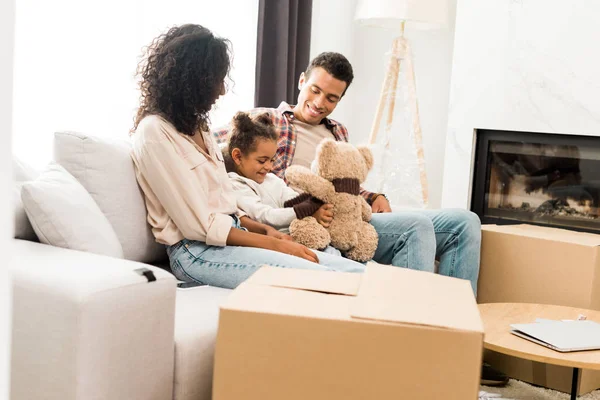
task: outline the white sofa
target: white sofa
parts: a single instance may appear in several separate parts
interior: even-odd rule
[[[146,217],[143,196],[136,182],[128,140],[106,140],[71,132],[55,133],[54,158],[84,189],[89,198],[81,200],[71,190],[19,163],[15,164],[15,239],[11,267],[13,278],[13,304],[11,382],[11,400],[84,400],[100,399],[121,400],[202,400],[211,398],[213,356],[220,302],[229,294],[229,290],[204,286],[186,290],[176,289],[176,280],[169,271],[165,248],[154,241]],[[117,238],[112,245],[108,236]]]

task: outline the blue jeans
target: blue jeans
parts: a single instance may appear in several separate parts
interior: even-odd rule
[[[379,234],[379,244],[373,260],[385,264],[425,271],[434,271],[434,261],[436,257],[440,260],[439,273],[448,276],[469,280],[475,294],[479,270],[480,238],[480,221],[475,214],[462,210],[413,210],[390,213],[373,214],[371,223]],[[331,271],[362,272],[365,265],[344,258],[316,251],[320,263],[316,264],[297,257],[264,249],[232,246],[218,247],[184,239],[176,244],[167,248],[172,270],[177,278],[184,281],[195,281],[214,286],[234,288],[246,279],[264,264],[282,267]]]
[[[371,222],[378,233],[379,239],[378,247],[373,259],[379,263],[386,264],[418,270],[434,272],[434,260],[439,259],[439,266],[438,273],[447,276],[469,280],[475,295],[477,290],[477,283],[479,272],[481,233],[481,224],[477,215],[469,211],[458,209],[444,209],[440,210],[413,210],[388,213],[373,214]]]
[[[184,239],[176,244],[167,248],[172,272],[181,281],[193,281],[224,288],[234,288],[244,281],[264,264],[280,267],[319,270],[326,271],[363,272],[365,267],[363,264],[334,255],[314,250],[319,259],[319,264],[294,256],[269,250],[259,248],[232,246],[219,247],[207,245],[201,242]]]

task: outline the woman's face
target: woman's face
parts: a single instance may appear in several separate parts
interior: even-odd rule
[[[220,97],[226,94],[226,88],[225,81],[223,81],[219,87],[218,89],[218,93],[217,93],[213,102],[213,106],[215,104]]]
[[[237,171],[239,174],[260,184],[264,182],[266,175],[272,170],[274,158],[277,150],[277,143],[275,140],[259,139],[256,144],[256,149],[245,155],[237,148],[232,150],[232,157],[236,165]]]

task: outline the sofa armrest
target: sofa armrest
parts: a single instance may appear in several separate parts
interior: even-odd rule
[[[174,361],[174,327],[176,279],[166,271],[145,264],[65,249],[27,241],[14,240],[11,265],[13,298],[11,400],[38,399],[59,400],[124,399],[172,400]],[[149,268],[157,279],[151,282],[144,276],[134,271],[139,268]]]

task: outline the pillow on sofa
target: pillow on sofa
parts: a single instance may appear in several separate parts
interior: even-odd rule
[[[21,189],[24,182],[33,180],[40,174],[35,169],[14,157],[13,158],[13,197],[14,219],[14,238],[32,241],[39,241],[24,210],[21,198]]]
[[[42,243],[64,248],[123,258],[123,251],[118,239],[110,223],[89,194],[81,184],[63,168],[59,165],[52,163],[35,180],[24,183],[21,192],[21,196],[25,210],[35,232]]]
[[[148,223],[144,196],[137,182],[133,162],[130,155],[132,145],[128,140],[101,138],[74,132],[57,132],[54,138],[54,159],[79,181],[92,197],[110,222],[123,248],[124,257],[130,260],[156,264],[167,259],[165,246],[156,242]]]

